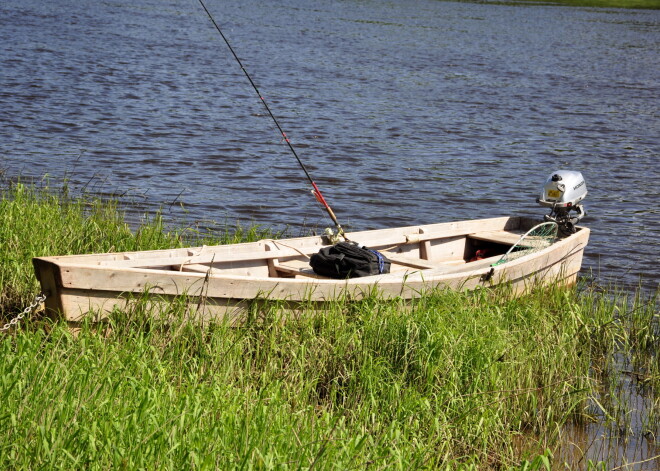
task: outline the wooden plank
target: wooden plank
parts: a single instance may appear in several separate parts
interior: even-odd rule
[[[468,237],[472,239],[482,240],[486,241],[493,242],[505,245],[513,245],[517,243],[520,239],[523,234],[513,232],[505,231],[483,231],[475,233],[469,234]]]
[[[50,262],[58,264],[113,266],[122,267],[140,267],[178,265],[189,263],[233,262],[257,259],[267,260],[272,255],[265,255],[269,241],[260,241],[248,243],[198,247],[183,249],[174,249],[150,251],[113,253],[47,257],[39,258]],[[322,244],[321,237],[308,237],[306,241],[306,246],[302,248],[310,253],[316,252]],[[294,256],[299,255],[299,251],[282,246],[276,256]]]
[[[419,258],[421,259],[428,260],[432,258],[431,245],[431,240],[424,240],[419,242]],[[420,228],[420,234],[424,234],[426,232],[424,228]]]
[[[268,274],[269,277],[278,277],[278,273],[276,269],[279,264],[279,258],[267,258]],[[277,249],[274,244],[270,243],[265,243],[265,251],[276,251]]]
[[[226,254],[208,253],[193,257],[178,257],[154,259],[142,259],[101,262],[97,265],[109,267],[124,268],[137,268],[139,267],[150,268],[194,264],[203,264],[236,262],[254,260],[261,260],[266,261],[269,259],[295,256],[300,254],[297,250],[285,248],[275,251],[265,251],[262,247],[262,251],[245,253],[230,253]]]
[[[276,267],[276,271],[279,272],[296,276],[302,276],[312,278],[320,279],[327,278],[317,274],[310,268],[299,267],[291,266],[284,264],[280,264]]]
[[[188,272],[205,273],[212,274],[218,271],[209,265],[205,264],[185,264],[187,265],[182,265],[180,270],[177,270],[176,267],[172,267],[174,271]]]
[[[107,318],[115,308],[124,310],[129,309],[131,305],[139,296],[119,292],[88,290],[64,289],[61,298],[64,310],[60,311],[68,322],[79,322],[86,318],[92,317],[92,321],[97,322]],[[194,306],[191,310],[191,320],[201,321],[213,319],[227,318],[232,323],[238,323],[240,319],[247,311],[249,301],[219,298],[190,297],[189,302]],[[155,312],[165,312],[169,305],[175,298],[174,296],[162,295],[154,295],[149,297],[148,302],[149,307],[155,308]]]
[[[414,268],[422,269],[426,269],[437,268],[442,265],[430,261],[417,258],[408,257],[395,253],[384,251],[381,253],[386,257],[393,263]]]
[[[64,312],[64,308],[61,303],[60,295],[61,285],[61,280],[59,274],[59,267],[55,264],[37,259],[33,259],[33,264],[36,276],[41,286],[41,292],[46,295],[46,299],[45,304],[48,315],[53,316],[60,312]]]
[[[278,260],[276,265],[274,267],[277,276],[281,274],[313,278],[319,279],[328,278],[316,274],[310,266],[308,260],[291,259],[283,261]]]
[[[465,256],[467,241],[466,235],[458,236],[430,241],[431,246],[428,259],[435,261],[441,260],[444,261],[453,261],[465,263]]]

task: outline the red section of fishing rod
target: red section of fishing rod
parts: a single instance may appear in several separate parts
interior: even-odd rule
[[[226,44],[260,99],[282,136],[291,151],[305,174],[307,178],[314,188],[313,193],[318,201],[322,204],[328,213],[336,227],[339,235],[345,238],[345,234],[334,213],[316,185],[311,176],[298,155],[286,134],[282,128],[255,84],[225,36],[202,0],[199,0],[199,2],[220,35]]]
[[[343,236],[347,241],[345,234],[334,213],[318,188],[315,182],[311,181],[312,185],[314,189],[313,192],[316,198],[325,208],[338,229],[338,235]]]

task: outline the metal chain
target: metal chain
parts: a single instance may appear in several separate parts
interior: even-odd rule
[[[47,296],[41,292],[39,295],[37,295],[34,302],[23,310],[20,314],[7,323],[1,328],[0,327],[0,332],[6,332],[12,327],[16,325],[29,313],[36,309],[39,305],[45,301]]]

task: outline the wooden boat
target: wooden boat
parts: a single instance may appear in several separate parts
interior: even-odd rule
[[[547,247],[511,261],[492,266],[525,232],[540,221],[519,217],[497,218],[348,233],[350,239],[380,251],[392,261],[391,272],[387,274],[343,280],[324,278],[315,274],[308,265],[309,256],[328,244],[324,237],[307,237],[279,240],[266,240],[250,243],[167,250],[47,257],[33,259],[35,270],[47,299],[46,308],[74,323],[89,315],[99,320],[105,317],[116,307],[122,308],[132,299],[147,291],[165,303],[179,295],[187,295],[195,301],[198,316],[202,319],[225,316],[239,320],[254,299],[279,299],[290,305],[315,303],[319,304],[341,297],[360,298],[375,290],[385,297],[414,298],[424,291],[436,288],[471,289],[509,283],[517,294],[538,283],[575,283],[589,236],[589,229],[580,226],[573,235],[558,239]],[[479,249],[487,251],[487,258],[471,261]]]

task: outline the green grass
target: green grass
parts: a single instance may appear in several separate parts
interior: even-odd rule
[[[412,468],[513,467],[523,458],[510,445],[519,434],[552,435],[557,425],[582,413],[590,387],[591,327],[603,321],[586,319],[583,307],[561,291],[512,301],[496,301],[488,294],[436,293],[410,306],[370,299],[355,304],[337,303],[325,314],[282,323],[277,305],[256,311],[253,320],[240,329],[218,324],[206,329],[190,323],[160,324],[139,302],[132,312],[117,313],[108,328],[96,331],[88,325],[75,339],[61,322],[45,329],[27,330],[1,340],[0,397],[8,407],[0,417],[0,465],[21,468],[190,468],[323,469],[373,468],[402,469]],[[184,316],[185,300],[162,313],[165,317]],[[527,453],[543,453],[544,447],[533,446]]]
[[[557,464],[563,424],[601,420],[593,402],[597,398],[616,428],[628,412],[614,401],[602,401],[604,387],[617,371],[615,358],[623,353],[632,361],[630,368],[643,373],[649,389],[658,388],[656,298],[637,298],[587,291],[544,289],[514,300],[504,290],[467,293],[433,292],[412,303],[379,300],[377,294],[359,302],[333,302],[324,313],[307,312],[286,322],[279,303],[255,303],[246,324],[238,328],[219,323],[202,327],[185,320],[189,302],[183,297],[157,311],[143,298],[127,310],[114,312],[106,325],[85,324],[75,336],[62,321],[30,319],[9,335],[0,335],[0,469],[546,469]],[[31,275],[30,256],[47,254],[165,247],[187,243],[185,232],[163,231],[161,218],[145,218],[145,225],[132,231],[124,224],[115,202],[75,199],[57,192],[18,185],[4,192],[0,210],[3,260],[14,260],[0,269],[3,285],[13,286],[4,312],[15,312],[17,300],[29,300],[37,288]],[[223,233],[218,239],[259,238],[259,229]],[[658,434],[657,409],[648,414],[647,431]],[[604,462],[591,468],[606,469]]]

